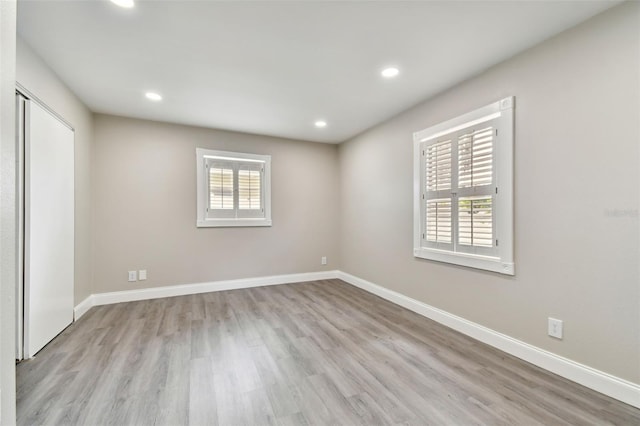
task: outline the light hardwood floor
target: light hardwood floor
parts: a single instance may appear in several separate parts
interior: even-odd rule
[[[602,425],[611,424],[640,425],[640,410],[634,408],[573,383],[524,362],[338,280],[322,281],[202,294],[94,307],[31,360],[18,364],[18,424],[209,425],[402,424],[487,425]]]

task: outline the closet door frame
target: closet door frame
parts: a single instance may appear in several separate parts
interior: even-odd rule
[[[24,357],[24,258],[25,210],[24,205],[25,201],[24,190],[25,192],[24,169],[25,159],[24,154],[26,135],[26,122],[28,122],[27,111],[25,104],[28,99],[25,95],[16,89],[16,137],[17,143],[16,150],[18,166],[16,183],[17,187],[16,195],[17,201],[17,227],[18,231],[17,242],[17,280],[16,303],[16,359],[21,361]]]
[[[18,244],[18,266],[19,278],[17,319],[19,323],[16,336],[19,349],[16,354],[19,359],[32,357],[53,338],[73,322],[74,287],[75,227],[74,129],[54,111],[25,90],[19,87],[17,100],[22,120],[17,120],[19,133],[18,146],[20,166],[18,174],[19,212],[19,229],[21,233]],[[47,144],[50,135],[54,138],[51,142],[58,145]],[[39,122],[43,127],[33,128]],[[32,130],[35,135],[36,140],[32,140]],[[56,164],[49,163],[50,157]],[[57,174],[56,167],[63,173]],[[45,216],[49,211],[53,216]]]

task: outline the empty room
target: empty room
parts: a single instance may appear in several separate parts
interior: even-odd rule
[[[640,425],[640,1],[304,1],[0,0],[0,425]]]

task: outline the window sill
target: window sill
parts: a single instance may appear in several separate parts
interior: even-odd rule
[[[513,262],[503,262],[500,258],[477,255],[462,253],[454,253],[447,251],[421,247],[422,248],[415,248],[413,253],[415,257],[458,265],[478,269],[501,273],[507,275],[515,275],[515,266]]]
[[[196,224],[198,228],[207,227],[268,227],[272,226],[272,221],[269,219],[259,218],[261,219],[251,218],[243,218],[241,219],[214,219],[198,220]]]

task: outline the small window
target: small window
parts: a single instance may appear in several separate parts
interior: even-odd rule
[[[415,196],[414,219],[414,256],[423,258],[514,275],[513,252],[513,110],[514,98],[510,97],[464,115],[415,133],[414,138],[414,187]]]
[[[265,226],[271,226],[270,201],[270,156],[211,150],[196,148],[197,164],[197,227]]]

